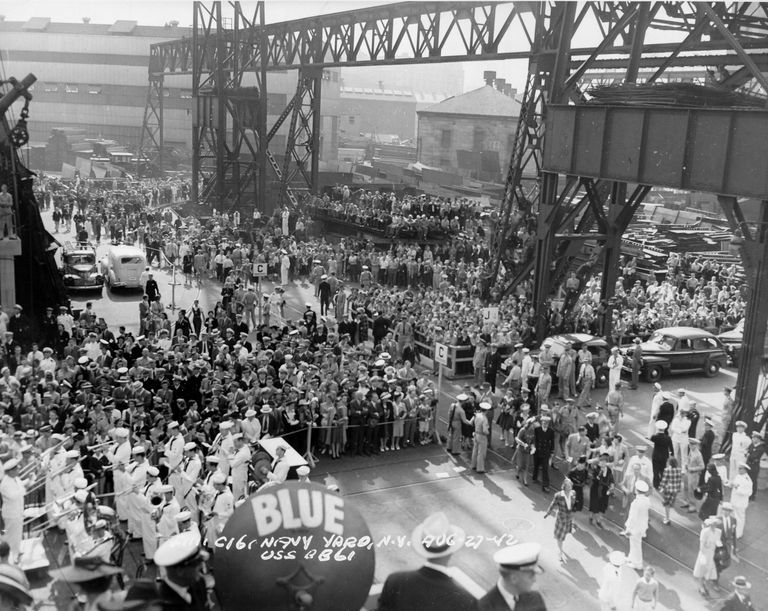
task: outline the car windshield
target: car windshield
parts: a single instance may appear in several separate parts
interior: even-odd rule
[[[674,347],[675,343],[675,338],[664,334],[660,332],[654,332],[648,340],[648,342],[656,344],[663,349],[670,350]]]
[[[137,256],[131,257],[125,256],[120,258],[120,263],[125,264],[136,264],[141,263],[141,258]]]
[[[71,254],[66,256],[66,263],[69,265],[93,265],[95,262],[95,256],[90,254]]]

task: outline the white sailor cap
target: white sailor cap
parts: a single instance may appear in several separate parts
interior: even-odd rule
[[[147,452],[143,446],[134,446],[136,447],[132,448],[131,454],[134,455],[143,455]]]
[[[191,512],[187,510],[183,510],[185,511],[181,511],[174,517],[175,521],[180,523],[191,519]]]
[[[15,468],[19,466],[19,460],[15,459],[11,459],[3,463],[3,467],[5,471],[8,471]]]
[[[302,477],[307,476],[308,476],[310,472],[310,468],[308,466],[304,465],[299,467],[298,467],[296,471],[298,475]]]
[[[117,427],[114,432],[115,436],[119,438],[123,438],[128,437],[129,433],[128,429],[124,427]]]
[[[147,474],[148,476],[157,477],[159,476],[159,469],[156,467],[152,466],[147,469]]]
[[[223,485],[226,484],[227,479],[225,475],[221,472],[217,472],[212,476],[211,481],[214,484],[219,484]]]
[[[538,572],[542,572],[538,564],[538,559],[541,552],[541,544],[533,542],[528,542],[510,546],[496,552],[493,556],[493,560],[498,564],[500,568],[507,570],[524,570]]]
[[[160,567],[176,566],[185,563],[196,560],[201,553],[200,547],[201,541],[201,537],[200,532],[196,529],[192,529],[172,536],[166,541],[158,547],[154,554],[154,563]]]
[[[157,488],[157,492],[161,494],[169,493],[173,493],[174,489],[172,485],[168,484],[164,484],[166,485],[162,485]]]
[[[649,490],[649,486],[647,482],[643,480],[637,480],[635,483],[635,490],[638,492],[643,493],[647,493]]]
[[[187,451],[194,451],[197,447],[197,446],[196,442],[195,442],[189,441],[191,442],[187,442],[184,446],[184,450]]]
[[[87,500],[88,496],[88,492],[84,489],[80,489],[75,492],[73,496],[74,496],[74,499],[78,502],[83,503]]]

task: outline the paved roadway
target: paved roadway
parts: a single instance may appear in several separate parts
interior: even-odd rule
[[[343,458],[335,462],[321,456],[311,479],[321,482],[338,482],[344,494],[356,504],[368,522],[375,540],[388,535],[409,537],[413,528],[433,511],[444,510],[469,536],[466,548],[455,555],[455,563],[484,589],[492,586],[497,577],[491,555],[512,538],[522,541],[539,541],[544,547],[542,562],[545,571],[537,581],[549,608],[598,609],[598,581],[608,553],[614,549],[628,550],[628,541],[618,534],[624,522],[619,499],[608,512],[609,524],[603,531],[587,525],[586,515],[577,516],[578,531],[564,543],[569,560],[560,566],[552,534],[554,519],[542,519],[551,497],[534,484],[524,489],[514,477],[510,460],[511,451],[500,446],[495,431],[488,474],[480,476],[469,470],[468,456],[453,457],[437,444],[369,457]],[[661,586],[660,609],[687,611],[697,609],[719,609],[719,600],[705,601],[697,593],[691,571],[698,550],[699,518],[673,510],[672,524],[664,527],[660,498],[653,497],[651,523],[644,547],[644,560],[655,567]],[[741,551],[742,561],[724,572],[723,583],[742,572],[753,582],[753,600],[768,601],[768,564],[763,551],[768,543],[768,513],[764,490],[748,508],[746,530]],[[735,383],[735,371],[725,370],[715,377],[683,376],[662,381],[666,389],[687,388],[702,413],[719,421],[723,386]],[[121,324],[134,331],[138,328],[138,293],[108,293],[105,288],[102,295],[73,296],[74,308],[93,300],[95,309],[113,328]],[[628,407],[620,428],[630,446],[645,438],[650,400],[650,385],[643,383],[637,391],[624,391]],[[375,581],[380,585],[390,572],[417,566],[420,560],[403,543],[378,547]],[[202,287],[185,286],[180,274],[175,294],[176,307],[189,307],[197,297],[205,309],[212,307],[219,298],[220,285],[208,280]],[[311,286],[294,283],[287,292],[288,315],[298,317],[306,301],[313,301]],[[462,388],[464,380],[443,382],[439,428],[444,434],[449,402]],[[166,305],[171,303],[170,273],[158,269],[156,276]],[[626,598],[621,609],[629,609],[629,598],[637,575],[625,567],[622,576]],[[99,255],[107,251],[108,243],[99,246]],[[52,230],[49,213],[43,215]],[[63,240],[72,236],[56,236]]]

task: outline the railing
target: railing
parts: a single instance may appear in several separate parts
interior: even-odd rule
[[[455,378],[470,377],[474,375],[473,359],[474,351],[474,345],[448,345],[447,365],[443,366],[443,373],[448,378]],[[433,367],[437,367],[434,360],[435,342],[417,330],[414,334],[414,342],[417,352],[423,360],[427,359]],[[498,349],[502,356],[502,363],[515,349],[509,344],[501,344]]]

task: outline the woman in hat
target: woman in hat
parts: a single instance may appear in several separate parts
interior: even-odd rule
[[[596,524],[599,528],[604,528],[600,520],[600,515],[606,512],[614,484],[614,476],[609,464],[610,454],[605,453],[596,458],[597,464],[592,465],[591,474],[589,509],[590,513],[589,524]]]
[[[567,476],[563,481],[562,489],[555,494],[551,503],[544,516],[546,518],[554,511],[556,514],[554,533],[559,552],[559,559],[561,563],[565,562],[567,558],[563,550],[563,543],[567,535],[572,533],[574,526],[572,516],[574,510],[575,496],[572,483]]]
[[[693,577],[699,581],[699,593],[706,597],[710,597],[710,593],[706,582],[717,579],[717,572],[714,557],[716,548],[721,544],[720,539],[720,532],[718,528],[719,520],[714,517],[709,517],[704,522],[699,538],[699,549],[693,570]]]
[[[706,467],[709,477],[705,482],[702,492],[703,502],[699,510],[699,518],[703,521],[707,520],[708,518],[717,514],[718,508],[723,497],[722,484],[722,479],[715,464],[711,463]]]

